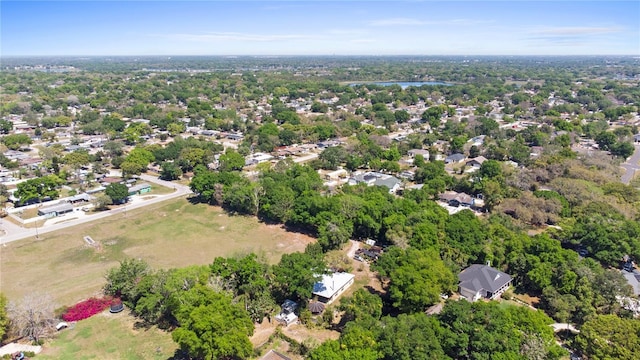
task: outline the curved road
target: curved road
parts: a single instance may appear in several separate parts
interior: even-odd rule
[[[625,184],[629,184],[633,177],[636,171],[640,170],[640,165],[639,167],[640,159],[640,144],[634,144],[635,150],[633,155],[624,163],[619,166],[625,169],[625,173],[621,176],[621,182]]]
[[[187,195],[192,193],[189,187],[184,185],[158,179],[157,177],[146,175],[141,175],[140,178],[145,181],[157,184],[169,188],[175,188],[174,192],[169,194],[157,196],[151,199],[136,203],[127,205],[119,208],[90,215],[86,215],[81,218],[36,228],[27,228],[21,227],[8,221],[2,221],[0,227],[4,231],[4,235],[0,235],[0,242],[3,246],[7,243],[30,237],[51,232],[73,226],[105,218],[125,211],[139,208],[153,204]]]

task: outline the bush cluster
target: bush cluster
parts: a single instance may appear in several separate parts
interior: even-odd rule
[[[97,298],[93,297],[78,303],[68,308],[66,312],[62,315],[62,319],[66,321],[77,321],[85,319],[90,317],[104,310],[110,306],[113,302],[118,300],[110,297]]]

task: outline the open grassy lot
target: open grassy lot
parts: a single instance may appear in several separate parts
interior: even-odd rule
[[[136,329],[134,325],[135,319],[125,311],[118,314],[111,314],[106,311],[90,318],[76,323],[70,328],[61,331],[55,339],[43,347],[43,352],[37,356],[37,359],[126,359],[133,360],[160,359],[164,360],[172,357],[177,347],[171,338],[171,334],[153,327],[148,329]]]
[[[0,249],[0,287],[10,300],[17,299],[30,292],[45,292],[50,294],[59,305],[70,305],[99,292],[104,283],[103,277],[107,269],[118,265],[118,261],[128,257],[142,258],[155,268],[168,268],[211,263],[216,256],[227,256],[256,252],[275,264],[283,253],[302,251],[313,239],[305,235],[287,232],[279,226],[266,225],[259,222],[254,217],[229,216],[219,208],[201,204],[192,204],[184,199],[177,199],[114,215],[102,220],[42,235],[40,240],[26,239],[11,243]],[[96,249],[85,244],[83,237],[88,235],[101,245]]]

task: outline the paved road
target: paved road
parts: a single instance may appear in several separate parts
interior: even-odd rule
[[[80,218],[35,228],[24,228],[5,220],[3,220],[0,226],[5,234],[0,236],[0,242],[4,245],[10,242],[51,232],[89,222],[101,219],[120,213],[168,200],[184,196],[192,193],[188,186],[161,180],[156,177],[147,175],[141,175],[142,180],[175,189],[173,193],[157,196],[153,198],[135,203],[111,210],[84,216]]]
[[[635,149],[634,154],[624,163],[620,166],[625,169],[625,173],[621,176],[621,182],[625,184],[629,184],[633,177],[636,171],[640,170],[640,166],[638,165],[640,161],[640,144],[634,144]]]

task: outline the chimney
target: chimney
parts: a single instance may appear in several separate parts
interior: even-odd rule
[[[489,261],[488,259],[486,265],[490,267],[491,265],[490,259]]]

